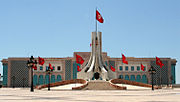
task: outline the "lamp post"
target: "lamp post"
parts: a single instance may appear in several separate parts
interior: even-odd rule
[[[50,63],[48,69],[46,69],[46,72],[49,76],[49,77],[48,90],[49,91],[50,91],[50,75],[52,71],[53,73],[53,69],[49,67],[52,67]]]
[[[21,79],[23,80],[23,89],[24,87],[24,81],[27,79],[25,78]]]
[[[15,88],[15,76],[13,76],[12,79],[13,83],[12,87]]]
[[[30,91],[33,92],[34,92],[33,83],[33,65],[35,64],[36,66],[37,62],[32,55],[28,61],[27,60],[27,65],[29,69],[30,71],[31,69],[31,87]]]
[[[152,82],[152,89],[154,92],[154,87],[153,76],[156,72],[156,71],[152,65],[148,72],[151,74]]]

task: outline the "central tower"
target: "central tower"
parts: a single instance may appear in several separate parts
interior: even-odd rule
[[[91,54],[89,60],[87,64],[82,70],[82,71],[77,73],[77,77],[78,79],[93,80],[107,80],[114,79],[116,75],[115,76],[115,72],[112,72],[109,68],[109,67],[105,65],[102,57],[102,33],[100,32],[92,32],[92,41],[91,46],[92,44]]]

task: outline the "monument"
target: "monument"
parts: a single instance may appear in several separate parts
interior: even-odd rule
[[[82,71],[77,73],[77,77],[78,79],[93,80],[106,80],[115,79],[116,77],[115,72],[111,71],[111,70],[108,66],[107,67],[104,63],[102,56],[102,32],[92,32],[91,53],[89,60],[87,64],[82,70],[80,70]]]

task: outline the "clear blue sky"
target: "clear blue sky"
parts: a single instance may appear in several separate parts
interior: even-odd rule
[[[62,57],[73,56],[73,52],[79,51],[84,52],[90,51],[91,32],[95,30],[95,8],[98,7],[99,11],[102,15],[104,19],[104,24],[98,24],[99,30],[103,32],[103,51],[107,52],[110,57],[121,57],[121,53],[123,53],[129,57],[169,57],[177,59],[178,62],[176,68],[177,83],[180,83],[180,45],[180,0],[1,0],[0,3],[0,59],[11,57],[27,57],[31,55],[46,57]],[[2,65],[0,62],[0,71],[2,74]]]

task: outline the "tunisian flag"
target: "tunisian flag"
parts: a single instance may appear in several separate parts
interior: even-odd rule
[[[37,70],[37,67],[34,63],[32,67],[34,70]]]
[[[52,71],[53,69],[53,68],[51,64],[49,62],[49,67]]]
[[[96,11],[96,19],[101,23],[105,22],[104,21],[101,15],[98,11],[97,9]]]
[[[156,64],[160,66],[161,69],[163,65],[164,65],[160,59],[161,58],[156,57]]]
[[[144,68],[143,64],[141,64],[141,70],[144,71],[146,70],[144,70],[145,66]]]
[[[45,62],[43,58],[39,57],[38,56],[38,61],[40,65],[43,65]]]
[[[84,62],[83,58],[81,56],[77,55],[76,56],[76,63],[81,64],[85,63]]]
[[[114,72],[115,72],[115,68],[111,66],[111,70]]]
[[[77,71],[80,72],[81,70],[79,65],[77,65]]]
[[[124,55],[123,53],[122,55],[122,63],[128,64],[128,61],[127,61],[125,56]]]

